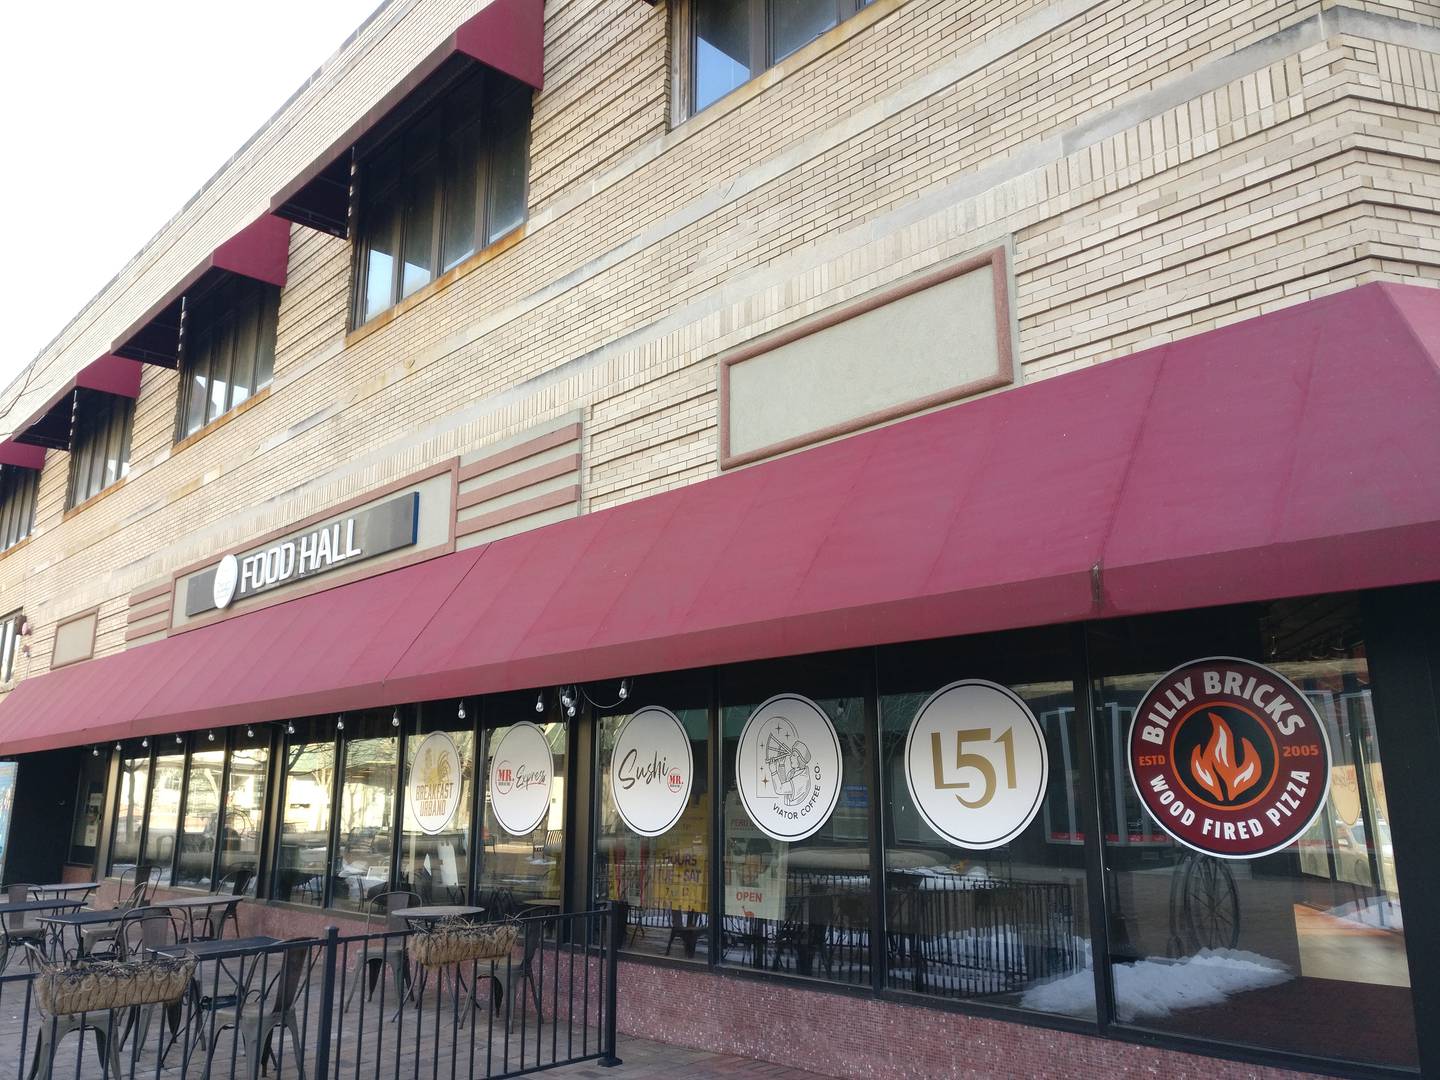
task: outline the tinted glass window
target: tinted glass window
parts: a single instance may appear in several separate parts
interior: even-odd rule
[[[333,734],[333,719],[294,724],[296,735],[286,737],[280,831],[272,890],[275,899],[317,906],[324,904],[329,864],[329,831],[336,761],[336,746]]]
[[[239,892],[254,896],[263,832],[270,752],[263,735],[253,737],[237,731],[225,796],[220,845],[219,886],[221,891],[234,892],[238,881]]]
[[[29,536],[33,525],[39,471],[7,465],[0,468],[0,549],[9,548]]]
[[[157,879],[159,884],[170,884],[180,818],[185,759],[184,752],[158,754],[155,758],[147,823],[140,860],[142,864],[159,867],[160,873]]]
[[[130,442],[134,411],[134,400],[91,390],[77,390],[71,450],[71,466],[68,505],[73,508],[125,477],[129,470]]]
[[[121,759],[115,818],[110,847],[110,873],[118,875],[125,870],[134,868],[138,863],[150,772],[150,761],[147,755],[138,757],[128,757]]]
[[[493,70],[482,69],[461,78],[389,137],[386,143],[361,161],[358,172],[359,198],[355,324],[361,325],[427,284],[481,248],[510,232],[524,220],[528,137],[532,96],[530,89]]]
[[[948,998],[983,1000],[1090,1018],[1096,1014],[1090,953],[1084,845],[1077,809],[1085,800],[1083,717],[1076,717],[1068,634],[1036,631],[894,647],[878,651],[885,796],[887,982],[892,988]]]
[[[550,701],[544,714],[535,713],[533,696],[505,695],[486,702],[485,810],[483,819],[478,902],[497,913],[511,913],[536,901],[559,905],[564,887],[566,773],[570,731],[557,704]]]
[[[871,789],[866,694],[872,664],[869,653],[793,659],[721,670],[720,693],[723,740],[723,834],[721,963],[861,985],[870,980],[871,883],[870,844]],[[794,841],[776,837],[812,829],[808,836]]]
[[[208,888],[211,883],[216,838],[219,827],[219,813],[225,754],[223,749],[196,750],[192,755],[185,796],[179,843],[180,850],[175,881],[177,885]]]
[[[1358,613],[1346,598],[1327,599],[1101,624],[1092,634],[1102,765],[1106,772],[1105,862],[1115,890],[1110,919],[1118,1018],[1136,1026],[1282,1050],[1390,1065],[1416,1065],[1417,1057],[1401,898],[1395,880],[1383,771],[1378,756],[1377,707]],[[1130,778],[1132,722],[1153,733],[1142,765],[1171,778],[1155,796],[1172,830],[1160,827]],[[1183,664],[1170,694],[1145,700],[1150,689]],[[1217,845],[1265,852],[1251,857],[1216,857]],[[1219,698],[1206,690],[1207,680],[1228,691]],[[1328,744],[1328,798],[1313,802],[1325,789]]]
[[[413,890],[428,903],[464,903],[468,895],[471,811],[474,794],[475,757],[471,718],[459,718],[457,705],[447,703],[424,707],[424,719],[417,725],[412,718],[406,746],[405,799],[400,867],[401,886]]]
[[[397,793],[398,729],[392,725],[389,712],[382,716],[374,714],[347,715],[345,751],[331,906],[344,909],[363,910],[369,897],[390,889],[390,870]]]
[[[182,376],[176,438],[184,438],[229,412],[271,383],[280,290],[274,286],[240,277],[232,277],[192,300],[187,298],[181,347]]]
[[[598,900],[617,899],[627,902],[630,927],[625,943],[635,951],[681,958],[704,958],[708,955],[711,805],[710,764],[711,678],[707,672],[689,676],[655,676],[638,680],[624,702],[599,713],[596,757],[599,809],[594,871]]]

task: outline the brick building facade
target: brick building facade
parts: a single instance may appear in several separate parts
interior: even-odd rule
[[[1322,559],[1304,585],[1274,584],[1248,564],[1209,600],[1140,602],[996,622],[931,620],[925,633],[868,632],[861,601],[849,636],[792,634],[779,652],[726,644],[679,654],[639,646],[610,665],[595,656],[552,678],[544,665],[467,660],[423,692],[419,673],[356,671],[354,692],[241,697],[135,707],[120,723],[66,689],[91,665],[187,644],[255,619],[450,558],[544,534],[602,511],[656,513],[654,498],[833,450],[852,438],[970,409],[1116,359],[1190,342],[1264,370],[1270,358],[1219,334],[1385,286],[1420,339],[1436,264],[1440,3],[1345,0],[1203,4],[1173,0],[844,0],[789,54],[760,67],[705,107],[709,28],[733,5],[699,0],[548,0],[467,0],[394,0],[382,6],[0,395],[7,470],[37,464],[32,523],[0,557],[0,608],[16,614],[0,716],[0,749],[26,763],[66,747],[105,748],[100,822],[67,874],[114,873],[121,760],[147,735],[228,727],[495,692],[542,698],[555,686],[904,641],[1337,595],[1338,624],[1364,608],[1367,633],[1340,644],[1358,662],[1421,608],[1438,566],[1431,532],[1422,532],[1402,569],[1347,578]],[[1423,1023],[1379,1028],[1391,1044],[1244,1036],[1234,1024],[1129,1023],[1103,1000],[1061,1022],[907,999],[733,977],[713,952],[707,969],[651,958],[624,963],[625,1030],[846,1075],[1259,1073],[1269,1067],[1407,1074],[1438,1052]],[[527,96],[522,223],[420,269],[371,314],[366,274],[380,210],[360,212],[379,159],[472,69],[485,69],[487,111],[502,84]],[[271,378],[186,434],[182,402],[196,346],[198,290],[231,275],[278,286]],[[313,578],[199,606],[224,554],[252,552],[418,491],[415,532],[398,550]],[[1378,758],[1343,764],[1366,790],[1367,897],[1412,906],[1412,932],[1386,939],[1385,1009],[1433,1009],[1437,983],[1412,964],[1435,931],[1414,929],[1412,890],[1440,870],[1405,859],[1424,842],[1385,801]],[[75,464],[96,358],[117,358],[135,384],[126,463],[115,481],[77,501]],[[576,808],[568,806],[566,876],[547,887],[575,908],[604,893]],[[258,228],[285,257],[276,281],[219,252]],[[347,917],[297,913],[272,892],[276,869],[263,871],[246,925]],[[350,192],[343,221],[315,228],[316,185],[337,162]],[[167,365],[136,345],[182,299],[188,321]],[[1421,701],[1417,718],[1380,735],[1427,761],[1436,718]],[[1089,914],[1112,866],[1099,852],[1074,857]],[[1269,385],[1233,375],[1197,386],[1241,400]],[[1152,673],[1225,649],[1188,646],[1133,671]],[[56,410],[67,411],[63,449],[33,436]],[[1107,830],[1169,842],[1137,813]],[[1350,546],[1315,539],[1334,565],[1364,562]],[[1283,328],[1280,337],[1323,343],[1323,321]],[[810,1001],[808,1017],[782,1016],[767,994]],[[1320,692],[1283,665],[1313,660],[1281,649],[1275,664],[1311,696]],[[284,841],[269,824],[257,844],[271,865]],[[1022,427],[989,448],[1009,454],[1032,438]],[[65,803],[65,830],[89,805],[83,789]],[[925,1049],[896,1053],[921,1016]],[[567,743],[583,774],[597,741]],[[1390,801],[1411,792],[1386,757]],[[955,464],[964,477],[988,476],[989,460]],[[1106,784],[1076,773],[1071,798]],[[1348,498],[1367,478],[1332,474]],[[1392,446],[1402,475],[1425,465]],[[23,741],[38,716],[50,742]],[[1108,878],[1111,897],[1144,884]],[[1051,842],[1068,831],[1046,811]],[[594,699],[575,724],[600,721]]]

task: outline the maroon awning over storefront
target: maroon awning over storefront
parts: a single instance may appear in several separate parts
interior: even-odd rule
[[[1077,372],[984,398],[635,502],[318,593],[23,682],[0,705],[0,753],[14,753],[103,740],[891,642],[1440,579],[1440,290],[1371,284]]]

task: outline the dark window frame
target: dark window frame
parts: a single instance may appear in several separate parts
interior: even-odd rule
[[[176,443],[201,432],[268,387],[273,379],[278,326],[279,286],[232,274],[198,296],[185,297],[178,364],[179,378],[174,439]],[[225,366],[221,401],[215,402],[216,364]],[[243,381],[234,377],[242,369],[248,373]],[[198,406],[198,420],[193,418]]]
[[[774,8],[776,0],[740,0],[747,9],[749,55],[748,60],[749,76],[741,86],[753,81],[765,72],[817,39],[819,35],[780,53],[776,46]],[[699,9],[712,0],[691,0],[687,10],[677,18],[675,33],[683,38],[684,48],[676,52],[684,56],[689,69],[676,85],[684,88],[685,100],[679,112],[680,120],[696,115],[722,100],[740,86],[701,104],[699,100]],[[871,4],[874,0],[830,0],[835,9],[835,22],[824,33],[852,18]]]
[[[129,472],[135,405],[134,399],[92,390],[81,389],[76,391],[67,494],[67,508],[72,510],[124,480]],[[116,461],[115,476],[107,480],[107,466],[112,457]]]
[[[7,550],[28,538],[33,530],[40,472],[36,470],[10,465],[0,466],[0,550]]]
[[[440,87],[400,118],[384,125],[357,153],[354,169],[350,330],[357,330],[522,226],[528,217],[529,156],[533,90],[493,69],[473,66],[442,79]],[[503,124],[507,118],[523,124],[523,138],[515,149],[523,166],[518,201],[519,219],[511,223],[491,222],[504,135],[514,133]],[[453,175],[457,161],[467,151],[476,154],[470,246],[462,253],[446,259],[446,220],[461,204]],[[390,230],[386,249],[391,260],[388,291],[372,310],[368,298],[374,237],[381,229]],[[429,277],[407,289],[405,279],[406,256],[415,223],[424,224]],[[411,204],[422,184],[431,186],[428,204],[423,210]],[[465,116],[465,105],[476,105],[476,115]],[[475,136],[472,144],[461,139],[466,132]],[[380,171],[388,165],[393,174]]]
[[[0,618],[0,684],[11,682],[14,677],[15,665],[26,620],[23,609],[17,609]]]

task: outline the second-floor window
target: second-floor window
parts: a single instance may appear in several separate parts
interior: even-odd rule
[[[182,375],[176,438],[183,439],[237,407],[272,381],[280,289],[272,285],[239,276],[230,278],[193,301],[186,298],[180,361]]]
[[[693,76],[691,90],[691,111],[697,113],[868,5],[871,0],[692,0],[691,20]]]
[[[73,508],[124,478],[129,472],[131,433],[135,402],[129,398],[88,390],[78,390],[72,439],[68,506]]]
[[[358,202],[354,326],[362,325],[520,225],[525,219],[531,89],[490,69],[479,69],[465,77],[363,156],[357,170]]]
[[[0,619],[0,683],[8,683],[13,679],[15,671],[15,662],[25,621],[23,612],[17,611],[9,614]]]
[[[33,526],[39,471],[7,465],[0,467],[0,550],[8,549],[28,537]]]

